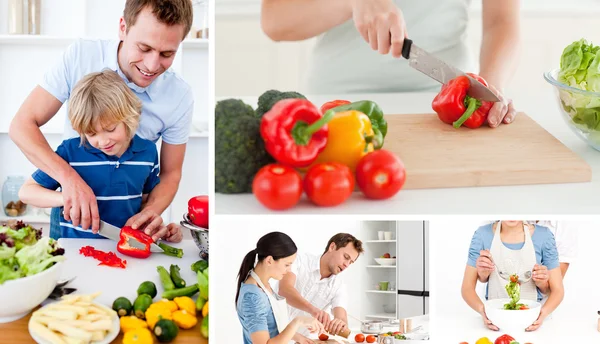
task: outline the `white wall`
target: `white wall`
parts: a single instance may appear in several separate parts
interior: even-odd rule
[[[43,0],[41,12],[41,35],[37,37],[7,35],[8,0],[0,0],[0,74],[2,78],[0,82],[0,183],[3,183],[8,175],[30,175],[35,169],[8,137],[7,133],[10,121],[28,94],[43,77],[48,68],[60,58],[64,50],[74,38],[83,37],[112,39],[117,38],[119,19],[123,11],[125,0]],[[178,223],[187,208],[187,200],[196,195],[208,193],[208,137],[197,134],[203,128],[207,129],[209,118],[209,102],[208,51],[207,44],[183,44],[172,67],[192,86],[195,103],[192,135],[187,146],[182,179],[178,192],[173,202],[171,211],[166,214],[165,221],[173,221]],[[65,117],[64,106],[55,117],[41,128],[53,149],[57,147],[60,142]],[[196,7],[194,22],[196,29],[201,27],[203,14]]]
[[[450,319],[467,314],[476,315],[461,298],[461,286],[468,255],[468,249],[474,232],[483,223],[481,219],[472,218],[462,220],[431,221],[430,226],[432,233],[431,247],[432,275],[432,312],[435,316],[435,324],[443,325]],[[598,306],[600,302],[600,293],[598,293],[598,276],[597,271],[600,258],[598,247],[600,240],[600,222],[582,221],[571,221],[578,229],[578,254],[577,261],[570,266],[564,280],[565,298],[552,316],[558,318],[580,319],[579,324],[585,328],[596,326]],[[575,333],[576,329],[565,329],[560,331],[562,334]],[[431,336],[437,338],[441,334],[437,331]]]
[[[303,76],[315,39],[298,42],[275,43],[266,37],[261,30],[259,13],[260,0],[231,0],[216,2],[216,37],[218,44],[215,51],[216,65],[216,96],[222,97],[257,96],[268,89],[295,90],[303,92]],[[521,13],[523,47],[519,66],[511,83],[507,89],[508,94],[518,94],[528,89],[549,87],[542,74],[550,69],[558,67],[562,50],[573,41],[585,38],[596,43],[600,42],[600,22],[597,18],[600,11],[600,0],[583,0],[568,2],[556,0],[527,0],[521,2],[523,9]],[[481,39],[481,22],[480,1],[474,0],[468,32],[468,42],[473,52],[478,53]]]
[[[259,238],[272,231],[280,231],[289,235],[295,242],[300,252],[309,252],[315,254],[321,254],[331,236],[340,232],[346,232],[356,236],[363,241],[376,239],[378,230],[387,230],[391,228],[389,222],[365,222],[328,219],[312,220],[306,219],[294,220],[271,217],[268,222],[256,219],[252,221],[233,219],[229,220],[222,217],[216,220],[215,227],[219,230],[211,235],[211,271],[216,271],[211,276],[211,314],[213,319],[220,319],[215,321],[211,331],[211,342],[220,343],[242,343],[242,329],[238,319],[234,303],[236,290],[237,274],[244,256],[251,250],[255,248]],[[366,311],[366,302],[371,299],[365,297],[365,290],[369,284],[373,284],[367,277],[365,265],[375,263],[367,258],[372,254],[365,251],[365,257],[361,256],[354,265],[339,275],[348,287],[350,301],[347,311],[356,317],[362,318]],[[351,327],[356,326],[356,322],[349,321]],[[364,245],[366,250],[370,250],[370,245]]]

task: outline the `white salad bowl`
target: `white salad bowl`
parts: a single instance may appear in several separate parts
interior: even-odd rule
[[[558,81],[559,68],[544,73],[544,77],[547,82],[553,85],[561,116],[569,128],[582,140],[595,149],[600,151],[600,93],[580,89],[566,85]]]
[[[375,261],[380,265],[385,265],[389,266],[397,264],[396,263],[396,258],[375,258]]]
[[[541,304],[536,301],[520,299],[518,303],[526,304],[530,309],[522,310],[505,310],[504,305],[510,302],[510,298],[500,299],[489,300],[485,302],[485,312],[489,320],[503,332],[524,332],[526,328],[533,324],[534,321],[538,318],[541,308]]]
[[[30,276],[13,280],[9,280],[0,285],[0,323],[5,323],[17,320],[25,316],[36,307],[42,303],[53,291],[61,275],[64,262],[58,262],[49,268],[37,274]]]

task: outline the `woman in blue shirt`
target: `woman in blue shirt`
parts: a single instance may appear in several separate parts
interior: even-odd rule
[[[322,333],[324,329],[322,324],[314,318],[301,316],[289,321],[287,305],[285,298],[275,294],[269,284],[270,279],[281,280],[285,274],[289,272],[296,257],[297,247],[289,236],[280,232],[271,232],[259,239],[255,249],[251,251],[245,256],[239,271],[236,298],[236,305],[239,320],[243,328],[244,344],[286,344],[292,340],[302,344],[311,342],[305,337],[297,333],[299,328],[304,327],[312,333]]]
[[[548,228],[524,223],[523,221],[501,221],[480,227],[473,236],[469,252],[468,262],[464,275],[462,290],[462,295],[464,299],[471,308],[480,313],[486,326],[491,329],[497,331],[498,329],[486,316],[483,302],[476,293],[476,285],[478,280],[483,283],[487,283],[486,299],[509,298],[504,287],[510,282],[500,276],[499,271],[519,275],[521,280],[521,299],[542,301],[542,294],[549,294],[548,301],[542,306],[538,319],[525,330],[534,331],[540,327],[546,317],[554,311],[562,301],[564,294],[561,272],[559,266],[558,254],[554,237]],[[532,271],[532,276],[530,280],[524,279],[524,273]]]

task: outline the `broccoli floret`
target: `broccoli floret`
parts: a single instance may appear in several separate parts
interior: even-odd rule
[[[237,99],[229,99],[217,102],[215,110],[215,192],[227,194],[238,193],[251,193],[253,178],[260,168],[275,161],[264,149],[264,142],[260,134],[260,119],[250,106]]]
[[[272,108],[274,104],[283,99],[288,99],[292,98],[299,99],[306,99],[305,96],[297,92],[291,91],[283,92],[275,90],[270,90],[265,92],[259,97],[258,102],[258,106],[256,112],[257,116],[261,118],[267,112]]]

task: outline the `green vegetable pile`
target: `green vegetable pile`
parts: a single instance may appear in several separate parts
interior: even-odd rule
[[[558,74],[558,81],[566,85],[579,89],[592,92],[600,92],[600,47],[587,42],[584,38],[572,43],[563,50],[560,62],[560,70]],[[600,131],[600,96],[589,95],[560,89],[559,94],[563,109],[569,114],[573,122],[577,127],[585,132],[589,132]],[[600,134],[596,137],[600,142]]]
[[[264,142],[260,134],[260,124],[262,116],[279,100],[293,98],[301,98],[306,99],[302,94],[295,92],[282,92],[275,90],[268,90],[259,97],[256,111],[249,105],[238,99],[227,99],[217,102],[215,109],[215,191],[222,194],[252,193],[252,182],[255,175],[262,167],[276,161],[265,151]]]
[[[42,234],[41,230],[32,228],[32,227],[21,222],[15,224],[10,226],[0,226],[0,285],[7,281],[30,276],[37,274],[51,267],[56,263],[64,260],[64,249],[60,248],[55,240],[47,237],[42,238]]]

